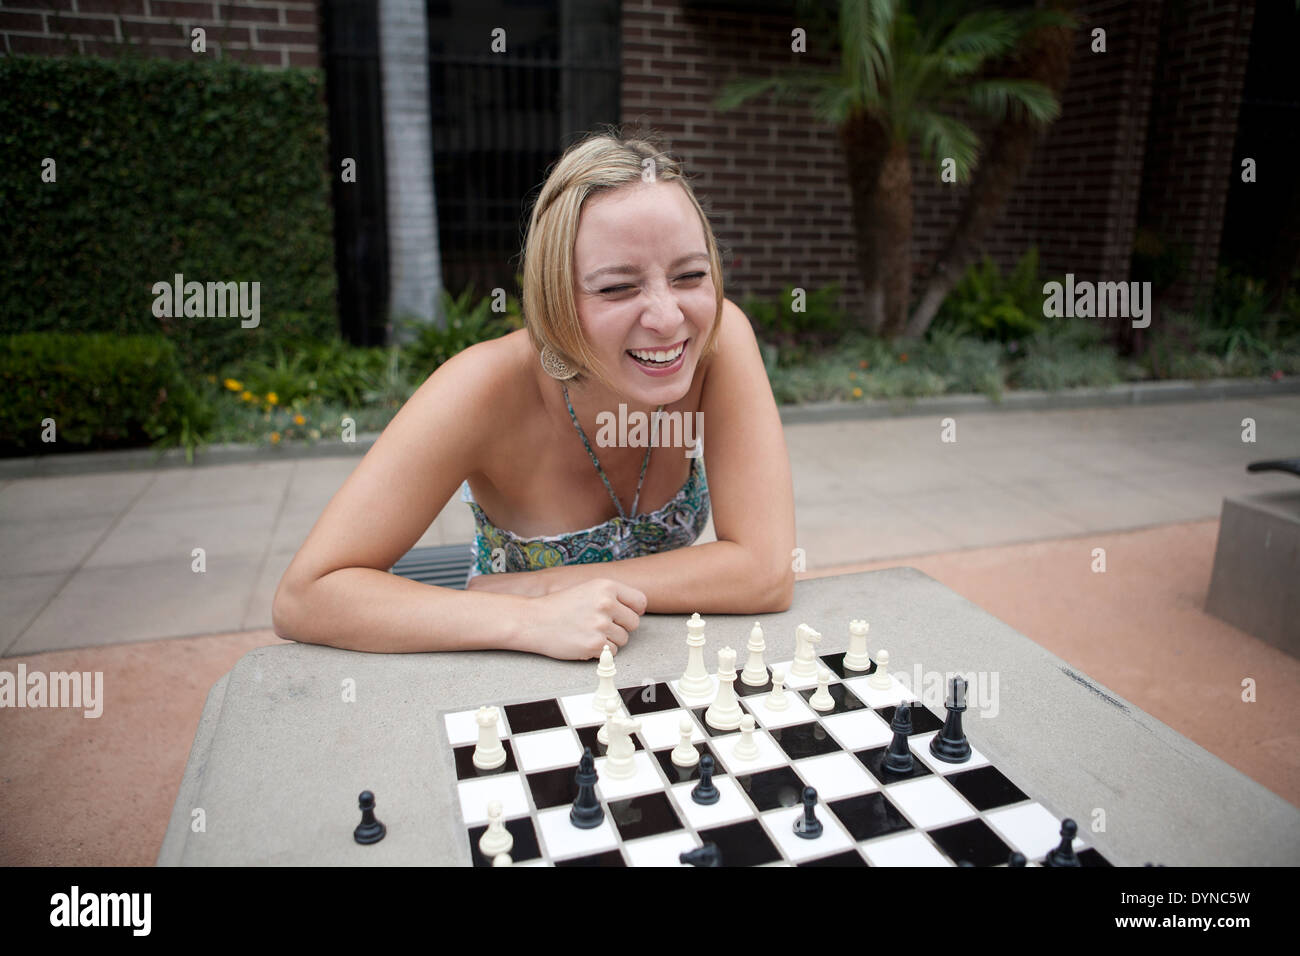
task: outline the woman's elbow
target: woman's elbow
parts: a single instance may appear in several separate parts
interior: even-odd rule
[[[762,606],[760,613],[779,613],[789,610],[793,602],[795,579],[795,573],[788,564],[784,564],[769,575],[760,597]]]

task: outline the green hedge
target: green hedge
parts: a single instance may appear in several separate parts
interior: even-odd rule
[[[56,333],[28,333],[0,338],[0,383],[5,399],[0,405],[0,456],[140,446],[161,438],[199,432],[210,425],[210,413],[202,405],[180,367],[172,343],[160,337],[118,336],[107,333],[76,335]],[[46,443],[42,437],[45,419],[54,419],[56,442]]]
[[[192,371],[209,370],[287,337],[337,337],[337,324],[325,109],[319,70],[272,71],[221,61],[106,60],[87,57],[53,58],[16,56],[0,58],[0,202],[0,244],[0,334],[34,331],[101,331],[119,334],[163,334],[174,342],[182,365]],[[201,282],[260,281],[260,328],[242,329],[238,318],[155,318],[153,285],[178,273]],[[42,162],[48,156],[57,162],[57,182],[42,182]]]

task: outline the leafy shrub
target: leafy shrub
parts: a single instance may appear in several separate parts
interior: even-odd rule
[[[444,289],[441,294],[445,326],[407,321],[404,326],[415,331],[415,340],[403,348],[404,357],[415,376],[421,378],[430,374],[445,361],[474,344],[496,338],[523,326],[522,314],[519,302],[514,296],[506,296],[506,312],[500,313],[492,311],[493,295],[475,300],[472,285],[455,298]]]
[[[0,350],[0,377],[6,400],[0,404],[0,455],[10,456],[40,452],[60,452],[140,446],[157,440],[165,444],[191,444],[210,427],[214,413],[189,384],[176,359],[174,345],[161,337],[119,336],[104,334],[25,333],[6,337]],[[42,420],[54,419],[57,442],[42,442]]]
[[[842,290],[835,284],[805,293],[802,312],[792,310],[795,286],[791,283],[774,299],[746,296],[739,305],[750,319],[758,339],[767,346],[765,358],[772,366],[788,367],[805,361],[813,354],[835,344],[844,326],[844,315],[836,306]]]
[[[996,263],[987,254],[981,262],[971,265],[943,303],[932,325],[961,335],[1000,341],[1006,341],[1031,336],[1041,328],[1043,321],[1043,285],[1039,277],[1039,259],[1036,247],[1031,247],[1007,276],[1003,278]]]
[[[0,334],[41,331],[165,336],[174,341],[182,368],[202,375],[265,348],[269,342],[338,334],[323,74],[318,70],[271,70],[203,57],[189,62],[134,58],[0,56],[0,209],[5,210],[0,245]],[[152,287],[179,274],[188,282],[260,281],[260,326],[244,330],[238,318],[154,317]],[[40,180],[45,156],[57,159],[55,182]]]

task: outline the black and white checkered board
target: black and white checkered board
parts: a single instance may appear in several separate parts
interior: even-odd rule
[[[898,866],[1003,865],[1017,849],[1035,866],[1059,841],[1060,818],[1029,797],[975,749],[969,761],[955,766],[933,759],[928,745],[943,719],[917,702],[913,709],[914,771],[902,776],[884,771],[881,762],[893,735],[889,727],[896,704],[919,700],[893,674],[888,691],[870,687],[865,672],[845,671],[842,653],[820,657],[832,674],[833,712],[819,713],[806,704],[817,681],[789,678],[786,711],[768,711],[763,696],[772,688],[734,683],[743,708],[756,719],[759,757],[740,765],[731,753],[740,732],[713,730],[703,718],[711,699],[685,698],[674,681],[619,689],[628,714],[640,721],[634,778],[611,780],[603,775],[604,749],[595,738],[603,717],[591,706],[594,692],[503,705],[498,726],[508,758],[500,769],[480,772],[471,761],[478,733],[474,710],[448,713],[443,717],[454,756],[459,804],[474,865],[489,865],[478,849],[490,801],[500,801],[514,845],[511,855],[516,865],[679,865],[678,854],[709,842],[717,845],[726,866],[769,864]],[[696,804],[689,794],[698,779],[698,766],[686,772],[670,762],[683,713],[691,717],[697,749],[714,756],[720,801],[708,807]],[[586,831],[570,825],[568,813],[577,791],[575,770],[585,745],[597,756],[598,792],[607,815],[600,827]],[[809,841],[793,833],[805,785],[817,789],[823,836]],[[1074,845],[1084,866],[1111,865],[1078,838]],[[776,664],[790,674],[791,662]]]

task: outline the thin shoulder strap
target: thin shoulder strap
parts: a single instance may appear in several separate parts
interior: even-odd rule
[[[624,511],[620,502],[602,468],[577,418],[568,395],[567,386],[561,383],[566,405],[572,421],[590,457],[620,516],[625,519],[629,517]],[[642,465],[638,484],[631,511],[632,516],[636,514],[639,502],[639,496],[653,446],[653,443],[647,447],[647,451]],[[662,411],[662,404],[655,414]]]

